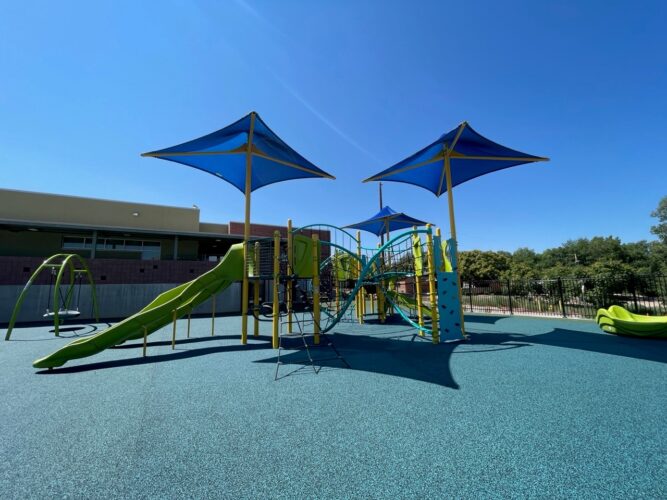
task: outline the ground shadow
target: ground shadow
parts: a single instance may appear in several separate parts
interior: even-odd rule
[[[279,380],[293,376],[309,374],[317,374],[338,369],[347,369],[351,367],[335,345],[332,338],[326,334],[321,334],[319,345],[314,345],[312,335],[302,337],[299,335],[291,337],[286,336],[281,339],[281,351],[280,360],[276,356],[273,361],[276,362],[275,380]],[[304,342],[308,343],[308,352],[305,348]],[[286,355],[282,349],[288,351]]]
[[[458,344],[444,344],[434,345],[429,341],[420,341],[419,337],[415,338],[413,328],[409,337],[399,332],[397,336],[390,337],[375,335],[332,333],[327,334],[338,350],[349,365],[351,369],[411,379],[435,384],[459,390],[459,385],[454,379],[449,364],[452,353]],[[307,357],[301,350],[280,355],[280,359],[285,364],[304,365],[309,364]],[[315,366],[331,369],[341,368],[341,360],[330,356],[320,360],[317,355],[313,354]],[[258,363],[277,363],[278,357],[273,357],[256,361]]]
[[[535,334],[506,331],[511,329],[511,324],[503,331],[475,331],[474,323],[495,324],[502,316],[474,316],[469,318],[469,340],[465,343],[443,343],[433,346],[429,339],[415,335],[415,330],[406,325],[404,329],[396,329],[396,325],[387,324],[387,329],[375,327],[362,333],[352,332],[339,332],[327,334],[351,369],[405,378],[435,384],[454,389],[459,389],[459,385],[454,378],[450,365],[452,355],[473,354],[541,345],[580,350],[663,363],[667,363],[667,342],[659,340],[631,338],[564,328],[554,328],[546,333]],[[209,341],[238,340],[236,335],[216,335],[177,340],[177,350],[166,353],[147,356],[92,363],[36,373],[60,374],[173,361],[219,353],[271,349],[271,337],[266,335],[249,338],[254,342],[244,345],[233,343],[193,349],[182,349],[188,345],[198,345]],[[322,350],[312,349],[314,364],[320,369],[332,370],[345,369],[340,359]],[[286,365],[311,365],[303,350],[296,344],[281,355],[281,361]],[[143,344],[139,341],[115,347],[116,350],[141,349]],[[148,348],[172,345],[170,340],[149,341]],[[254,362],[270,364],[277,364],[277,355]],[[306,374],[306,370],[299,368],[294,372]]]
[[[239,335],[212,335],[214,336],[193,337],[182,339],[176,339],[176,346],[182,345],[193,344],[212,341],[213,340],[239,340]],[[109,348],[115,350],[134,349],[142,349],[143,345],[142,340],[134,343],[126,343]],[[162,340],[158,341],[147,341],[147,347],[171,346],[171,340]],[[265,341],[271,341],[270,337],[264,336],[260,336],[256,337],[249,337],[249,339],[253,339]]]
[[[364,323],[370,325],[407,325],[406,321],[401,317],[397,314],[391,314],[386,317],[384,321],[381,322],[376,315],[364,316]],[[430,324],[430,318],[425,316],[424,321],[425,323]],[[412,320],[417,321],[417,317],[411,317]],[[351,324],[356,323],[354,320]]]
[[[422,339],[414,334],[414,329],[408,327],[404,330],[381,331],[358,333],[328,333],[352,369],[384,374],[436,384],[455,389],[460,388],[450,369],[451,355],[476,354],[535,346],[540,345],[588,351],[663,363],[667,362],[667,343],[661,340],[649,339],[638,339],[563,328],[555,328],[548,332],[540,334],[515,333],[510,331],[488,332],[476,332],[470,328],[468,341],[463,344],[455,343],[432,345],[428,339]],[[302,351],[294,351],[280,356],[284,364],[305,365],[310,363]],[[471,326],[475,323],[494,324],[504,316],[472,316],[467,321]],[[316,365],[331,368],[341,368],[338,359],[320,360],[313,356]],[[277,357],[256,361],[260,363],[276,363]],[[304,372],[302,367],[295,372]]]
[[[499,332],[468,332],[470,336],[469,344],[476,345],[491,345],[495,346],[508,345],[541,345],[565,348],[613,355],[663,363],[667,363],[667,341],[655,339],[643,339],[560,328],[556,328],[548,332],[534,335],[530,334]]]
[[[98,332],[98,330],[107,328],[111,326],[111,324],[107,323],[102,327],[98,326],[95,324],[89,324],[59,328],[59,336],[55,336],[55,329],[50,329],[47,333],[54,334],[47,337],[33,338],[17,338],[13,335],[9,340],[9,342],[35,342],[52,341],[62,339],[71,339],[91,336]]]
[[[253,342],[245,345],[237,344],[231,344],[187,350],[175,350],[167,354],[148,355],[144,357],[139,357],[91,363],[48,370],[39,370],[35,374],[44,375],[53,375],[123,367],[165,362],[198,357],[218,353],[272,349],[271,337],[265,336],[251,337],[261,342]],[[209,341],[213,340],[238,339],[238,336],[212,336],[187,339],[177,341],[177,346],[188,343]],[[136,348],[141,349],[144,344],[138,343],[125,346],[118,346],[114,349]],[[171,345],[171,342],[154,342],[153,345]]]
[[[63,327],[59,328],[59,333],[66,332],[77,332],[85,329],[86,327],[87,326],[80,325],[79,326],[75,326]],[[55,328],[54,328],[50,330],[49,329],[49,333],[55,333]]]
[[[472,323],[495,324],[500,320],[508,318],[508,316],[497,315],[472,315],[469,314],[465,315],[465,324]]]
[[[377,315],[364,316],[364,323],[371,325],[407,325],[406,321],[398,314],[392,314],[386,317],[385,322],[380,322]],[[499,321],[509,317],[502,315],[486,315],[466,314],[465,319],[466,323],[473,323],[494,324]],[[427,328],[430,328],[431,322],[430,317],[426,315],[424,318],[424,323]],[[418,321],[418,316],[409,316],[414,322]]]

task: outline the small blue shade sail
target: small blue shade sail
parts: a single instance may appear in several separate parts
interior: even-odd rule
[[[428,223],[414,218],[402,213],[396,212],[388,206],[384,206],[377,214],[362,222],[346,226],[348,228],[352,228],[367,231],[378,236],[386,233],[388,228],[390,232],[396,230],[410,228],[414,226],[423,226]]]
[[[447,190],[445,175],[445,157],[449,156],[453,187],[480,176],[493,172],[515,166],[538,161],[548,161],[548,158],[539,157],[520,152],[495,143],[476,132],[467,122],[463,122],[459,127],[443,135],[437,140],[416,153],[391,167],[363,181],[392,181],[412,184],[425,188],[439,197]]]
[[[142,154],[142,156],[154,157],[176,162],[210,173],[230,183],[245,193],[246,169],[246,162],[253,112],[234,123],[220,130],[184,143],[160,150]],[[335,177],[317,167],[291,148],[268,127],[258,114],[254,113],[254,124],[252,132],[251,159],[251,191],[273,183],[302,178],[326,178],[335,179]]]

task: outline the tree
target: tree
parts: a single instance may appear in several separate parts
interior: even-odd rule
[[[649,268],[651,273],[667,276],[667,244],[663,244],[655,241],[650,243],[650,253]]]
[[[512,254],[505,252],[486,252],[475,250],[460,253],[460,267],[461,276],[465,281],[502,279],[514,282],[529,280],[564,278],[576,278],[589,281],[594,278],[604,279],[609,282],[602,295],[613,293],[616,284],[632,279],[636,285],[641,276],[667,276],[667,195],[661,199],[657,208],[650,216],[658,218],[658,224],[651,227],[651,232],[658,237],[658,241],[643,241],[624,243],[617,237],[611,236],[604,237],[582,238],[567,241],[558,247],[546,249],[540,254],[528,248],[519,248]],[[641,284],[640,288],[648,290],[650,286]],[[649,278],[640,278],[649,284]]]
[[[459,265],[461,277],[466,281],[475,280],[492,280],[499,279],[501,275],[510,268],[511,255],[506,252],[500,252],[473,250],[460,252],[459,257]]]
[[[514,251],[512,258],[513,262],[521,263],[525,263],[531,265],[536,265],[539,261],[539,255],[533,250],[525,247],[521,247]]]
[[[599,277],[602,276],[607,276],[613,278],[623,278],[633,274],[633,270],[632,266],[618,260],[609,259],[607,260],[601,260],[594,263],[589,267],[590,275]]]
[[[651,213],[651,216],[657,218],[659,223],[656,225],[651,227],[651,233],[656,235],[660,239],[663,244],[667,244],[667,195],[661,199],[656,210]]]
[[[533,280],[541,277],[537,268],[525,262],[512,260],[509,270],[503,273],[502,277],[503,279],[522,280]]]
[[[654,262],[653,251],[653,247],[660,245],[658,242],[648,242],[643,240],[637,242],[627,243],[623,245],[624,257],[624,261],[632,266],[633,274],[656,274],[660,272],[660,267],[658,262]]]

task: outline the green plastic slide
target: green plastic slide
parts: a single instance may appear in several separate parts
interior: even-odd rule
[[[648,316],[635,314],[628,311],[620,306],[614,305],[606,309],[599,309],[596,318],[596,320],[601,329],[606,332],[620,335],[642,337],[667,338],[667,316]]]
[[[399,306],[404,307],[411,310],[417,311],[418,308],[416,299],[408,295],[399,292],[387,290],[385,291],[385,295],[389,296],[392,300],[395,303]],[[422,304],[422,313],[425,315],[430,316],[431,312],[430,308]]]
[[[242,280],[243,276],[243,244],[234,244],[216,267],[192,281],[185,283],[163,293],[137,313],[93,336],[76,340],[47,356],[37,360],[32,364],[36,368],[52,368],[61,366],[70,360],[90,356],[129,340],[139,339],[144,336],[144,330],[148,334],[152,333],[172,322],[175,314],[177,318],[186,315],[205,300],[227,288],[232,282]]]

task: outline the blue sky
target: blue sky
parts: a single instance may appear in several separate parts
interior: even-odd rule
[[[466,120],[481,134],[512,148],[551,158],[551,162],[519,167],[479,178],[454,189],[460,249],[513,249],[526,246],[539,250],[558,245],[571,238],[616,235],[626,242],[650,238],[651,212],[667,192],[664,149],[667,130],[667,8],[663,2],[526,2],[187,1],[117,2],[0,2],[0,187],[201,208],[201,220],[221,222],[243,219],[243,195],[233,187],[207,174],[174,163],[139,157],[140,153],[173,145],[216,130],[254,110],[288,143],[338,180],[301,180],[269,186],[253,193],[253,222],[283,224],[291,216],[296,226],[320,222],[342,225],[362,220],[378,210],[377,183],[363,184],[359,181],[397,162]],[[384,198],[393,208],[447,227],[446,199],[407,185],[384,183]]]

